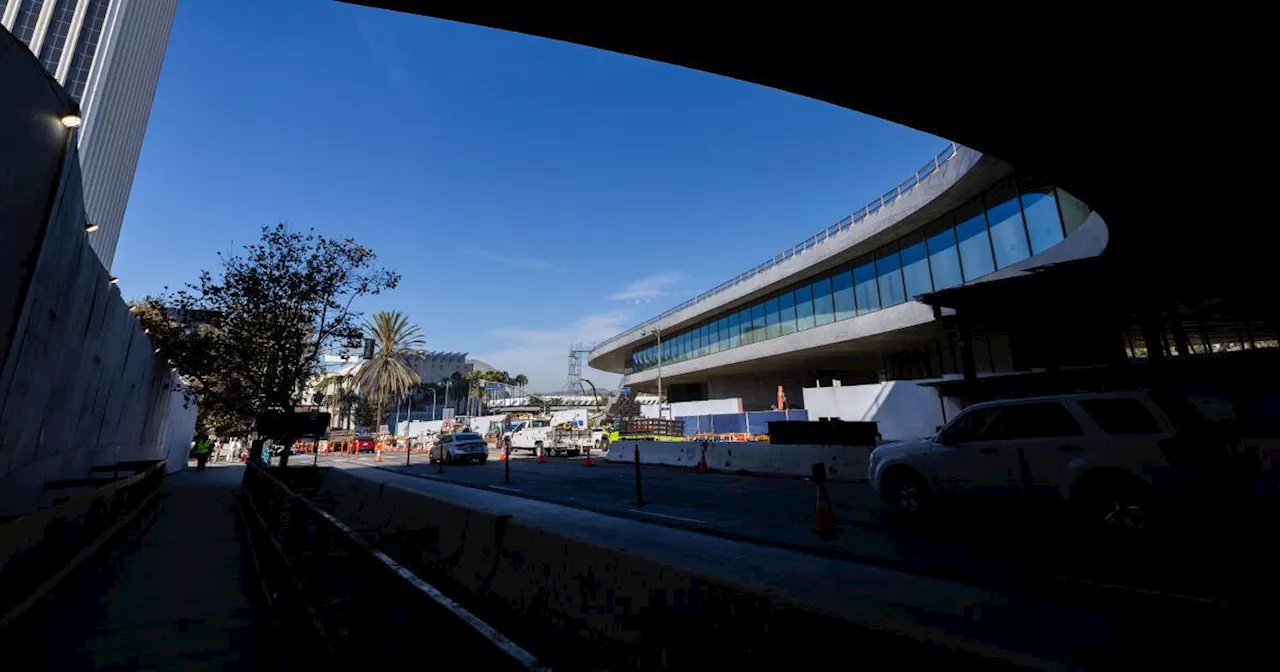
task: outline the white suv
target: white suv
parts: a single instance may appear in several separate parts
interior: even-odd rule
[[[1075,501],[1092,520],[1128,527],[1143,527],[1155,495],[1191,480],[1199,467],[1230,451],[1226,439],[1214,433],[1202,415],[1197,422],[1188,420],[1199,414],[1193,409],[1143,391],[1070,394],[989,402],[969,406],[931,439],[884,445],[871,452],[868,480],[896,514],[918,514],[928,508],[937,494],[988,495],[1026,495]]]

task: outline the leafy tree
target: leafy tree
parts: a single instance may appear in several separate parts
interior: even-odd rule
[[[376,406],[378,419],[384,417],[387,403],[390,399],[399,398],[422,381],[419,375],[409,362],[410,358],[422,354],[425,344],[418,326],[409,324],[407,317],[397,311],[383,311],[373,315],[373,319],[364,326],[368,336],[374,340],[374,357],[362,363],[355,375],[355,386]]]
[[[244,419],[270,410],[292,411],[299,403],[308,384],[321,370],[320,353],[338,344],[347,344],[359,338],[359,314],[350,308],[358,297],[374,295],[398,285],[399,275],[375,266],[375,253],[350,239],[334,240],[311,232],[293,232],[283,224],[263,228],[261,238],[237,255],[219,256],[222,268],[217,276],[204,270],[196,281],[177,291],[143,299],[134,309],[155,345],[190,385],[189,395],[196,399],[209,422],[225,423],[227,418]],[[290,443],[293,437],[279,437]]]
[[[356,427],[370,429],[376,429],[378,422],[377,410],[371,404],[361,398],[354,407],[353,418]]]
[[[511,384],[519,388],[523,388],[528,385],[529,380],[525,374],[518,374],[512,379]]]

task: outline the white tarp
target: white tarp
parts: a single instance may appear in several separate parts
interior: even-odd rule
[[[890,441],[914,439],[933,435],[939,425],[944,424],[939,396],[935,388],[916,384],[909,381],[890,381],[882,383],[835,387],[803,388],[804,406],[811,420],[832,417],[847,421],[876,421],[883,440]]]

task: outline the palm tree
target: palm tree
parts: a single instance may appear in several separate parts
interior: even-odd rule
[[[335,373],[322,378],[315,384],[315,389],[325,395],[323,404],[333,415],[337,421],[334,426],[347,429],[352,409],[358,397],[354,388],[353,375],[349,373]]]
[[[512,384],[516,387],[522,389],[528,385],[528,377],[524,374],[517,374],[512,380]]]
[[[409,324],[406,316],[398,311],[384,311],[373,314],[373,320],[365,324],[365,330],[374,343],[374,357],[361,364],[355,375],[355,385],[365,396],[377,405],[379,424],[385,416],[386,403],[389,399],[399,397],[421,381],[419,374],[409,363],[410,358],[421,355],[426,345],[418,326]]]

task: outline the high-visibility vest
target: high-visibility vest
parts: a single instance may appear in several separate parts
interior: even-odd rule
[[[197,442],[195,450],[197,454],[205,454],[210,452],[212,444],[208,439]]]
[[[609,439],[610,443],[617,443],[620,439],[620,433],[616,430],[609,432]]]

